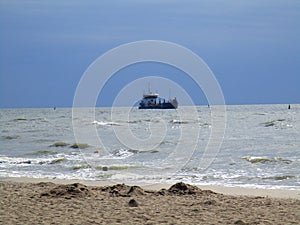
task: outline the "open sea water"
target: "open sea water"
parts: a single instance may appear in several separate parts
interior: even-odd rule
[[[211,108],[206,106],[188,107],[183,106],[176,110],[139,110],[135,108],[82,108],[80,116],[74,117],[71,108],[56,108],[0,109],[0,176],[3,180],[8,177],[17,177],[63,179],[126,181],[173,183],[179,181],[195,184],[210,185],[237,186],[283,189],[300,189],[300,105],[293,104],[289,110],[287,105],[246,105],[226,106],[226,127],[222,145],[211,152],[206,151],[207,146],[213,126],[211,118]],[[74,129],[79,130],[74,136]],[[179,112],[184,110],[184,116]]]

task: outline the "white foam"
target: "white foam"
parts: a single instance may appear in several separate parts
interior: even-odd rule
[[[97,121],[96,120],[91,123],[94,124],[102,126],[120,126],[120,124],[115,122],[111,122]]]

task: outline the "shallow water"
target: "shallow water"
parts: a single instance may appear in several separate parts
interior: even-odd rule
[[[206,106],[195,107],[181,107],[177,110],[139,110],[135,108],[96,108],[94,115],[92,109],[81,109],[80,113],[74,114],[72,119],[72,108],[44,109],[0,109],[0,120],[1,141],[0,150],[0,177],[25,177],[100,180],[107,179],[119,181],[134,180],[149,182],[168,182],[181,181],[198,184],[213,184],[231,186],[240,186],[287,189],[300,189],[300,130],[300,105],[293,105],[289,111],[286,105],[245,105],[241,106],[226,106],[226,127],[224,139],[220,149],[205,151],[213,128],[211,115],[213,109]],[[207,161],[209,166],[204,166]]]

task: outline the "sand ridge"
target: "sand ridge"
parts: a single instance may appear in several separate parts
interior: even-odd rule
[[[108,186],[87,186],[81,183],[61,184],[55,184],[50,182],[28,183],[1,181],[1,211],[0,224],[7,224],[268,224],[300,224],[300,199],[281,199],[262,197],[238,196],[220,194],[209,190],[203,190],[195,186],[183,183],[174,184],[169,189],[151,190],[146,190],[138,186],[131,186],[124,184],[119,184]]]

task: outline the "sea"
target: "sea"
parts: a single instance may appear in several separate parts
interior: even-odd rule
[[[199,185],[214,185],[280,189],[300,190],[300,104],[292,104],[290,110],[286,104],[268,105],[228,105],[223,107],[222,115],[214,114],[218,107],[214,106],[181,106],[177,109],[157,110],[140,110],[135,107],[63,108],[36,108],[0,109],[0,180],[11,178],[37,178],[96,181],[162,183],[184,182]],[[221,118],[221,123],[214,123],[214,115]]]

